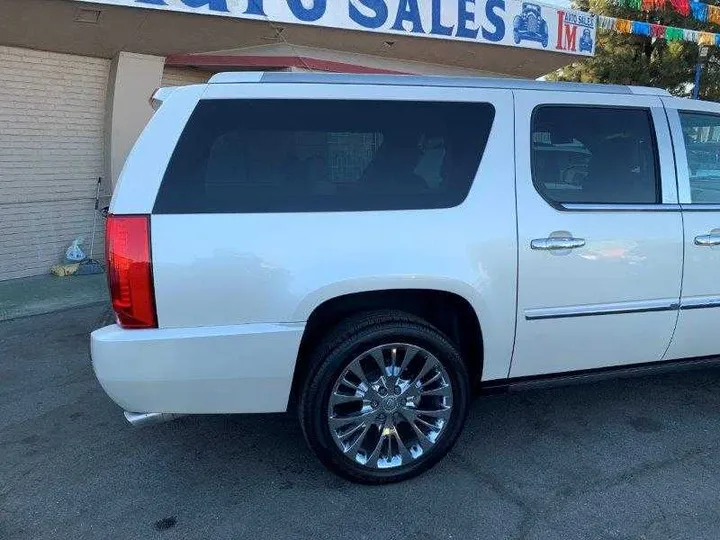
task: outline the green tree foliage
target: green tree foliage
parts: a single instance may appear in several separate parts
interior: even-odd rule
[[[613,31],[598,30],[598,36],[595,57],[575,62],[548,76],[550,80],[644,85],[664,88],[677,96],[686,96],[692,91],[695,69],[698,59],[698,44],[680,41],[669,42],[663,39],[617,33]],[[574,0],[573,7],[601,15],[716,33],[720,32],[720,26],[710,23],[704,23],[674,12],[668,2],[665,10],[655,10],[648,13],[622,7],[612,0]],[[720,49],[711,46],[702,77],[700,97],[704,99],[720,100]],[[720,4],[717,0],[709,3]]]

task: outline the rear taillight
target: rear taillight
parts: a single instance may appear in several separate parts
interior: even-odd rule
[[[123,328],[156,328],[157,324],[152,269],[150,234],[150,217],[143,215],[129,216],[111,215],[107,218],[106,235],[106,255],[108,270],[108,281],[113,308],[117,316],[118,322]]]

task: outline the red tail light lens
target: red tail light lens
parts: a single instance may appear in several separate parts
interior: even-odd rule
[[[113,308],[117,316],[118,322],[123,328],[157,328],[157,321],[153,281],[150,239],[150,216],[124,216],[110,215],[107,220],[106,233],[106,257],[108,269],[108,281]]]

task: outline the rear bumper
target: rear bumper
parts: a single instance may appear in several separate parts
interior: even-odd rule
[[[196,414],[281,412],[286,410],[300,341],[305,327],[304,323],[290,324],[261,324],[179,329],[125,330],[115,325],[99,329],[91,334],[91,351],[93,367],[100,383],[111,399],[128,411]]]

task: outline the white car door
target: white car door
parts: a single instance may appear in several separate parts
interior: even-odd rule
[[[661,100],[655,95],[603,94],[571,92],[516,91],[516,168],[519,244],[517,336],[510,377],[519,377],[661,361],[670,343],[677,316],[680,293],[683,251],[682,220],[677,200],[677,190],[669,128]]]
[[[676,155],[678,178],[678,193],[683,212],[685,235],[685,261],[680,313],[673,341],[667,355],[667,359],[675,359],[717,355],[720,351],[720,253],[720,104],[676,98],[664,98],[670,124]]]

